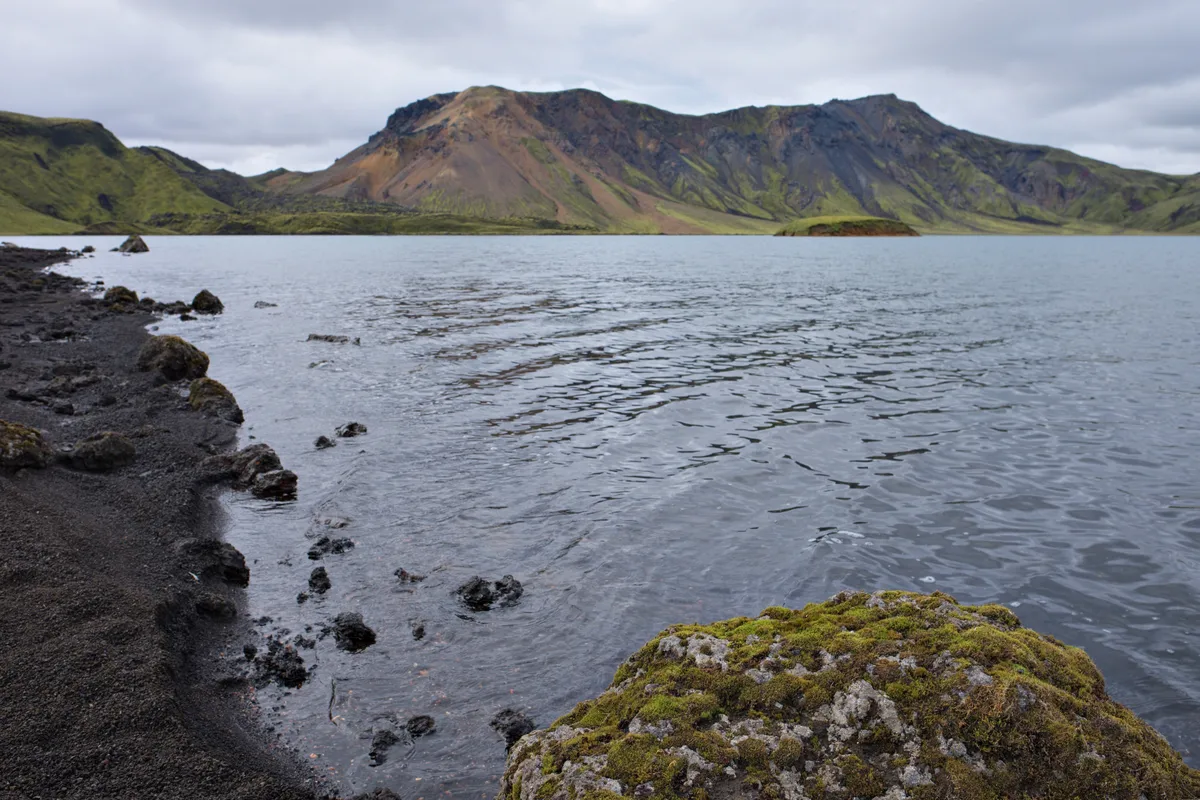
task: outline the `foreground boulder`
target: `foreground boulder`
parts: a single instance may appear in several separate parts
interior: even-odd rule
[[[223,304],[218,297],[206,289],[199,292],[192,301],[191,307],[194,312],[198,314],[215,315],[223,313],[224,308]]]
[[[1154,730],[1106,694],[1102,675],[1084,652],[1028,629],[1004,606],[963,607],[947,594],[845,593],[798,611],[771,607],[758,618],[670,628],[625,662],[606,693],[579,706],[548,729],[527,735],[512,748],[499,797],[526,800],[576,797],[731,798],[873,798],[927,800],[938,798],[1104,798],[1174,800],[1199,796],[1200,777]]]
[[[109,306],[127,306],[132,307],[138,305],[140,301],[136,292],[123,286],[116,286],[108,289],[103,296],[103,303]]]
[[[11,468],[43,468],[47,466],[53,455],[52,449],[44,439],[40,431],[22,424],[0,420],[0,467]]]
[[[205,376],[209,365],[209,356],[177,335],[152,336],[142,348],[139,354],[137,365],[141,371],[159,371],[168,381],[195,380]]]
[[[206,414],[240,424],[244,421],[244,414],[238,405],[234,396],[224,385],[213,379],[205,377],[193,381],[189,388],[189,403],[192,408]]]
[[[289,501],[297,499],[298,491],[298,476],[290,470],[282,469],[261,474],[256,477],[250,488],[251,493],[256,497],[263,499]]]
[[[135,234],[129,236],[115,251],[123,253],[145,253],[150,251],[149,247],[140,235]]]
[[[376,643],[376,633],[364,623],[362,615],[356,612],[347,612],[338,615],[334,620],[330,629],[334,635],[338,648],[352,653],[361,651]]]
[[[456,592],[463,604],[473,611],[488,611],[495,605],[508,606],[515,605],[523,594],[523,585],[511,575],[506,575],[500,581],[491,582],[476,576],[460,587]]]
[[[65,455],[65,459],[76,469],[94,472],[108,472],[133,463],[136,458],[136,448],[132,440],[122,434],[111,432],[102,432],[80,441]]]

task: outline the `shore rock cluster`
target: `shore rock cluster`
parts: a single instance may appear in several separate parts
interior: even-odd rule
[[[236,453],[213,456],[206,461],[210,479],[214,481],[231,480],[234,490],[249,491],[257,498],[275,500],[295,500],[297,496],[298,477],[293,471],[284,469],[278,455],[267,445],[262,443],[249,446]]]
[[[610,688],[545,729],[524,737],[512,748],[500,795],[507,800],[638,797],[655,798],[875,798],[879,800],[1042,798],[1111,798],[1179,800],[1200,795],[1200,772],[1188,768],[1160,735],[1107,695],[1102,675],[1084,652],[1023,627],[1012,612],[1001,606],[964,607],[945,594],[846,593],[800,610],[769,608],[758,618],[668,628],[620,667]]]

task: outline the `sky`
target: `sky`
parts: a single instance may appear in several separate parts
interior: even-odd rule
[[[796,0],[183,0],[3,0],[0,29],[0,109],[38,115],[97,119],[129,145],[160,144],[207,164],[253,175],[276,167],[320,170],[380,130],[392,110],[429,95],[487,84],[534,92],[581,87],[683,113],[702,113],[749,105],[797,105],[890,92],[912,101],[947,124],[1014,141],[1054,145],[1125,166],[1182,174],[1200,173],[1200,0],[858,0],[852,3]]]

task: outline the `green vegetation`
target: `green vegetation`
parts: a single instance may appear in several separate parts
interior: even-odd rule
[[[594,233],[597,229],[563,224],[543,218],[515,218],[493,219],[444,214],[325,212],[297,213],[269,212],[235,213],[194,216],[178,215],[161,215],[151,218],[150,223],[162,230],[191,235],[413,235],[458,234],[491,235],[514,234]]]
[[[826,237],[855,236],[918,236],[917,231],[907,224],[896,220],[875,217],[855,216],[825,216],[796,220],[778,231],[777,236],[803,236]]]
[[[846,593],[800,610],[769,608],[758,618],[671,627],[621,665],[609,690],[513,746],[499,797],[592,798],[642,796],[656,798],[906,797],[915,800],[995,800],[1030,797],[1059,800],[1086,798],[1181,800],[1200,793],[1200,777],[1153,729],[1107,695],[1102,675],[1084,652],[1023,627],[1005,606],[961,606],[948,594]]]

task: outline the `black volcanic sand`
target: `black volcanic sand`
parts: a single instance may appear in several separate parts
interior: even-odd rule
[[[244,590],[223,580],[196,551],[196,540],[212,540],[220,531],[219,487],[202,481],[201,460],[235,445],[236,426],[189,410],[178,386],[165,386],[134,366],[151,317],[143,313],[112,313],[81,291],[81,282],[39,270],[68,257],[67,253],[0,247],[0,418],[40,428],[55,448],[105,430],[127,434],[138,448],[135,463],[108,473],[84,473],[57,463],[45,469],[0,470],[0,798],[324,798],[326,791],[291,752],[272,745],[254,718],[252,691],[233,655],[256,636],[242,616],[227,622],[199,615],[196,600],[207,594],[205,607],[245,607]]]

